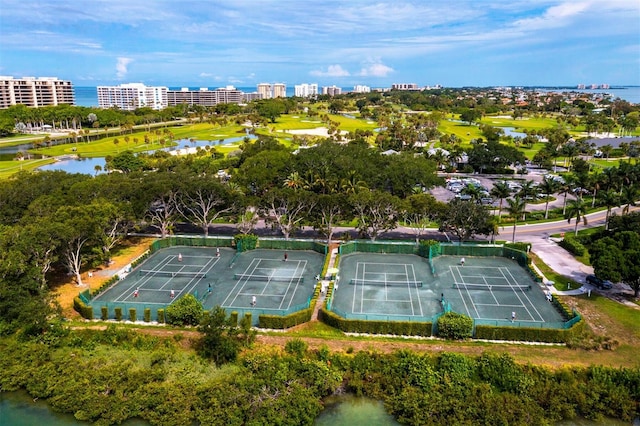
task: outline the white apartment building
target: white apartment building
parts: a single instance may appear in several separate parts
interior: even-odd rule
[[[358,93],[369,93],[371,92],[371,88],[369,86],[363,85],[355,85],[353,89],[353,92]]]
[[[4,109],[14,105],[21,104],[31,107],[56,106],[62,104],[74,105],[75,101],[73,86],[70,81],[60,80],[55,77],[24,77],[17,79],[11,76],[0,76],[0,108]]]
[[[342,93],[342,89],[334,85],[332,86],[328,86],[322,87],[322,94],[332,96],[339,95]]]
[[[117,107],[123,110],[133,110],[143,107],[149,107],[155,110],[160,110],[168,106],[168,88],[164,86],[146,86],[141,83],[129,83],[116,86],[97,86],[98,98],[98,104],[100,108],[106,108]]]
[[[318,95],[318,85],[314,83],[312,84],[302,83],[304,84],[296,85],[294,87],[294,95],[297,97],[302,97],[304,98],[309,97],[313,97]]]
[[[198,90],[190,90],[187,88],[183,88],[179,91],[175,90],[168,90],[167,95],[167,101],[169,106],[174,106],[183,104],[207,106],[214,106],[221,103],[234,103],[238,104],[243,102],[243,92],[232,86],[226,86],[228,87],[211,90],[207,88],[201,88]]]

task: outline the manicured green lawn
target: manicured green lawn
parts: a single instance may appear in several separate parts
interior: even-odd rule
[[[455,135],[462,141],[463,145],[468,145],[472,139],[483,137],[478,127],[479,126],[471,125],[471,126],[465,123],[455,122],[446,120],[442,120],[438,126],[438,130],[444,134],[448,135],[453,134]]]
[[[28,160],[18,161],[14,160],[4,161],[0,161],[0,179],[6,179],[12,175],[21,171],[33,170],[41,166],[55,162],[53,159],[36,159],[34,160]]]

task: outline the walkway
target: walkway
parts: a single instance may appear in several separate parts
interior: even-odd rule
[[[331,275],[328,274],[322,278],[321,282],[322,286],[322,290],[320,295],[316,303],[314,311],[311,317],[311,321],[318,321],[318,312],[322,307],[324,303],[327,293],[331,279]],[[339,243],[332,243],[329,245],[330,255],[330,259],[328,265],[327,270],[337,267],[336,262],[338,251]]]

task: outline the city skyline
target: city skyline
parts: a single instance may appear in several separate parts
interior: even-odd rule
[[[395,83],[415,83],[420,86],[440,84],[449,87],[472,86],[529,86],[593,84],[640,85],[640,2],[632,0],[597,1],[525,0],[377,2],[301,1],[180,1],[128,2],[120,0],[99,0],[87,3],[68,0],[0,0],[0,76],[55,76],[81,86],[142,82],[149,85],[222,86],[252,87],[262,82],[278,82],[286,84],[315,83],[322,85],[388,87]]]

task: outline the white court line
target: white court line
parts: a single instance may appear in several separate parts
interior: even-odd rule
[[[526,312],[533,321],[534,317],[530,311],[528,307],[523,301],[518,292],[514,291],[515,295],[522,305],[522,307]],[[510,286],[511,286],[515,285],[509,281],[505,274],[504,278],[506,279]],[[514,280],[517,285],[517,280],[514,279]],[[502,271],[502,272],[504,276],[504,271]],[[534,309],[535,311],[535,306]]]
[[[459,269],[461,269],[456,266],[450,266],[451,273],[454,278],[454,282],[457,284],[464,284],[464,279],[463,279]],[[468,316],[473,317],[468,307],[463,292],[462,294],[462,289],[458,286],[458,291]],[[479,317],[479,313],[468,290],[467,291],[467,295],[472,306],[476,312]],[[461,281],[458,281],[456,274],[456,270],[459,277],[460,276]]]
[[[282,300],[279,306],[282,310],[282,306],[291,286],[295,282],[295,288],[292,295],[289,299],[288,305],[286,309],[290,308],[294,297],[300,283],[300,278],[294,279],[292,278],[289,282],[285,293],[282,297]],[[306,260],[302,261],[303,260],[298,260],[295,268],[293,276],[294,277],[298,276],[298,272],[301,263],[304,265],[302,269],[304,273],[306,266]],[[267,287],[270,285],[267,283]]]
[[[527,300],[530,305],[541,320],[544,321],[544,318],[540,313],[535,306],[535,305],[528,296],[529,295],[524,294],[524,296]],[[508,269],[504,268],[514,282],[517,283],[517,281],[515,278]],[[534,317],[531,315],[530,315],[533,321]],[[505,275],[505,277],[509,282],[509,280]],[[534,288],[530,289],[533,290],[533,289]]]
[[[152,275],[148,275],[142,277],[137,280],[133,279],[132,281],[132,285],[127,288],[123,293],[114,300],[114,302],[122,302],[128,300],[128,293],[134,288],[144,288],[145,283],[149,282],[152,278]],[[157,266],[163,267],[169,263],[174,256],[167,256],[160,262],[159,262]],[[150,291],[151,289],[145,289],[145,291]],[[158,289],[152,289],[155,291],[160,290]],[[97,297],[93,299],[93,300],[97,300]]]
[[[221,306],[235,306],[226,302],[233,296],[232,302],[233,304],[238,297],[238,295],[242,290],[248,281],[238,280],[231,290],[229,292],[227,296],[222,303]],[[260,262],[259,259],[254,258],[247,267],[244,272],[245,273],[250,270],[254,270],[258,267]],[[235,289],[240,286],[239,290]],[[251,268],[256,262],[256,265]]]

